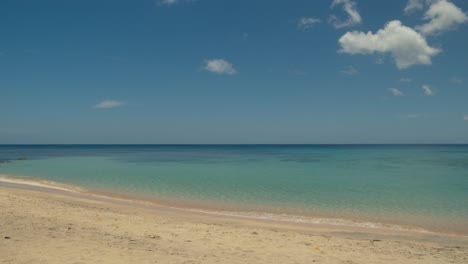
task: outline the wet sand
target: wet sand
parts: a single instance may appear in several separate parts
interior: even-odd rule
[[[38,186],[27,186],[11,183],[3,183],[0,188],[0,263],[271,263],[468,263],[468,237],[420,234],[416,233],[363,229],[342,229],[316,225],[302,225],[244,219],[233,217],[222,217],[185,211],[155,205],[149,206],[119,199],[96,197]]]

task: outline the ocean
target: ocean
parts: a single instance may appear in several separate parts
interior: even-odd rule
[[[468,235],[468,145],[0,145],[0,175],[21,176],[76,186],[92,191],[157,202],[199,212],[302,223],[354,226],[458,234]]]

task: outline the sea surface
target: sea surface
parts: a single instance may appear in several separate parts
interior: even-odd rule
[[[90,190],[161,202],[191,210],[219,214],[304,223],[319,223],[377,228],[403,229],[468,235],[468,145],[0,145],[0,174],[29,177],[77,186]]]

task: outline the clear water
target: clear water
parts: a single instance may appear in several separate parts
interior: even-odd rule
[[[28,176],[85,187],[91,189],[159,200],[176,201],[193,207],[230,211],[257,212],[303,216],[347,219],[405,225],[446,232],[468,233],[468,145],[106,145],[8,146],[0,146],[0,160],[11,162],[0,163],[0,174]],[[28,160],[16,160],[25,156]]]

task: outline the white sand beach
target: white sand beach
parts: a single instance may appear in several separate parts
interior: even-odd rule
[[[117,201],[93,199],[54,191],[35,186],[33,190],[26,188],[7,187],[3,185],[0,189],[0,263],[468,263],[468,237],[431,236],[414,234],[389,234],[391,233],[357,230],[336,230],[318,226],[305,226],[198,214],[166,208],[135,206]]]

